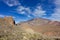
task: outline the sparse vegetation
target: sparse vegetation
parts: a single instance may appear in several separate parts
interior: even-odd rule
[[[53,38],[50,38],[46,37],[41,34],[36,32],[32,34],[32,33],[27,32],[20,27],[15,27],[17,26],[13,27],[9,26],[11,27],[8,27],[0,28],[0,40],[57,40]]]
[[[13,23],[13,20],[10,20],[10,19],[13,19],[11,18],[8,20],[8,18],[7,19],[5,17],[6,21],[4,21],[4,19],[0,19],[1,21],[0,21],[0,40],[60,40],[60,39],[57,38],[49,37],[47,35],[44,35],[41,33],[40,32],[38,33],[38,32],[32,30],[32,28],[31,29],[29,27],[33,26],[33,25],[31,25],[29,26],[30,23],[26,23],[24,25],[16,25]],[[36,23],[34,24],[34,29],[38,27],[38,25],[37,26],[35,26],[36,25]],[[47,28],[47,26],[49,26],[50,27],[51,26],[52,27],[51,25],[49,26],[48,24],[44,29]],[[37,22],[39,24],[38,21]],[[44,32],[45,32],[45,29]],[[26,28],[24,29],[24,28]],[[7,20],[8,20],[8,21]],[[11,22],[11,23],[10,22]],[[34,22],[33,22],[34,23]],[[12,24],[13,24],[13,25]],[[55,28],[55,27],[54,27]],[[52,30],[52,29],[51,30]],[[39,30],[38,30],[39,31]]]

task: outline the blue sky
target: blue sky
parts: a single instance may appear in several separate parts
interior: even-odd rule
[[[17,23],[22,21],[26,21],[31,19],[34,18],[40,18],[38,17],[48,19],[56,21],[60,21],[60,0],[0,0],[0,17],[8,16],[6,17],[12,16],[16,22]]]

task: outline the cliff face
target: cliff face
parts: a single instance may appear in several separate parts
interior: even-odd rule
[[[12,17],[3,17],[5,18],[0,18],[0,26],[7,26],[12,25],[12,27],[15,23]]]

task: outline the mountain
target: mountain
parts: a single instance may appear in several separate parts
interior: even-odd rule
[[[30,29],[34,30],[36,32],[42,33],[44,35],[48,36],[52,37],[50,36],[56,37],[60,37],[60,22],[56,21],[53,21],[41,18],[36,18],[31,20],[30,20],[26,22],[19,23],[18,25],[25,29],[25,30]]]
[[[0,40],[60,40],[60,25],[57,24],[60,24],[60,22],[47,20],[47,19],[38,18],[34,19],[24,22],[20,23],[16,25],[12,17],[3,17],[5,18],[0,18]],[[13,28],[13,26],[14,26],[14,27]],[[55,37],[54,38],[54,36],[55,36]]]

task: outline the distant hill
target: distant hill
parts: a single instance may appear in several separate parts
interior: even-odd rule
[[[60,37],[60,22],[56,21],[53,21],[41,18],[37,18],[30,20],[26,22],[21,22],[23,23],[17,24],[26,30],[30,28],[31,29],[35,31],[43,34],[44,35],[57,37]]]

